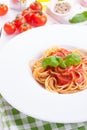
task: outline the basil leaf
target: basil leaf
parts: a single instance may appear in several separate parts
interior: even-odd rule
[[[56,57],[57,56],[50,56],[46,58],[42,61],[42,66],[45,67],[49,66],[56,67],[60,64],[59,63]]]
[[[62,0],[57,0],[60,1],[64,1]]]
[[[59,66],[62,68],[66,68],[66,65],[64,61],[61,57],[57,56],[56,57],[57,61],[59,62]]]
[[[83,11],[82,13],[77,14],[68,21],[71,23],[78,23],[83,22],[87,20],[87,11]]]
[[[64,69],[67,67],[64,61],[59,65],[59,66]]]
[[[66,66],[68,66],[75,65],[75,66],[79,64],[81,61],[82,60],[80,56],[75,54],[68,54],[66,57],[65,62]]]
[[[80,56],[75,54],[68,54],[65,59],[65,61],[62,57],[58,56],[50,56],[44,59],[43,58],[42,65],[44,67],[50,66],[53,67],[57,67],[58,66],[64,69],[68,66],[75,65],[75,66],[79,64],[81,61],[82,60]]]

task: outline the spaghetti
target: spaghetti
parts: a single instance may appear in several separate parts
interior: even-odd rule
[[[54,47],[47,49],[38,60],[33,63],[31,67],[33,76],[36,81],[40,83],[43,87],[50,91],[55,92],[62,93],[60,94],[73,93],[78,92],[87,88],[87,56],[82,53],[78,50],[68,50],[64,48]],[[64,60],[68,54],[69,55],[70,54],[74,54],[78,55],[82,58],[81,62],[77,65],[74,65],[68,66],[65,68],[61,68],[60,66],[54,67],[50,66],[44,67],[42,65],[43,60],[48,57],[51,56],[59,56],[63,58]]]

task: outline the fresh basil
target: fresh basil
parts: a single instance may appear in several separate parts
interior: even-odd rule
[[[64,1],[62,0],[57,0],[60,1]]]
[[[42,66],[45,67],[49,66],[53,67],[57,67],[59,64],[58,60],[57,60],[56,56],[50,56],[46,58],[45,58],[42,63]]]
[[[48,56],[48,57],[43,59],[42,64],[43,67],[51,66],[52,67],[57,67],[58,66],[64,69],[68,66],[74,65],[74,66],[78,65],[81,61],[82,60],[80,56],[75,54],[68,54],[64,60],[62,57],[58,56]]]
[[[56,58],[59,64],[58,66],[60,66],[62,68],[66,68],[66,65],[62,57],[56,56]]]
[[[66,66],[67,66],[76,65],[74,66],[78,65],[81,61],[81,57],[79,55],[73,54],[68,54],[66,57],[65,62]]]
[[[87,11],[83,11],[82,13],[77,14],[70,19],[69,22],[72,23],[78,23],[82,22],[87,21]]]

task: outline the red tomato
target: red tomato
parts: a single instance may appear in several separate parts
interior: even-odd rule
[[[21,25],[19,29],[20,34],[21,33],[26,31],[33,28],[32,27],[30,24],[26,23],[25,23]]]
[[[31,24],[32,18],[35,12],[33,11],[28,12],[30,13],[25,14],[25,16],[24,16],[26,20],[27,23]]]
[[[37,1],[33,2],[32,2],[29,7],[30,8],[33,10],[41,10],[42,12],[43,7],[41,3]]]
[[[31,11],[30,10],[29,8],[26,9],[22,11],[22,16],[24,16]]]
[[[0,4],[0,16],[2,16],[6,14],[7,14],[8,10],[8,6],[4,4]]]
[[[8,22],[4,24],[4,31],[8,34],[12,34],[16,31],[16,27],[14,23],[15,22]]]
[[[17,28],[18,28],[24,23],[26,23],[26,18],[25,20],[24,16],[20,15],[18,15],[14,21]]]
[[[33,13],[33,14],[31,22],[31,25],[35,27],[41,26],[45,25],[47,21],[47,16],[41,11],[40,11]]]

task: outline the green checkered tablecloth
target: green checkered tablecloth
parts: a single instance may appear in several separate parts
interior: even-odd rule
[[[36,119],[32,117],[28,116],[27,116],[24,114],[20,112],[14,108],[8,103],[7,103],[5,99],[0,95],[0,116],[2,123],[4,129],[2,130],[87,130],[87,122],[77,123],[68,124],[52,123]]]

